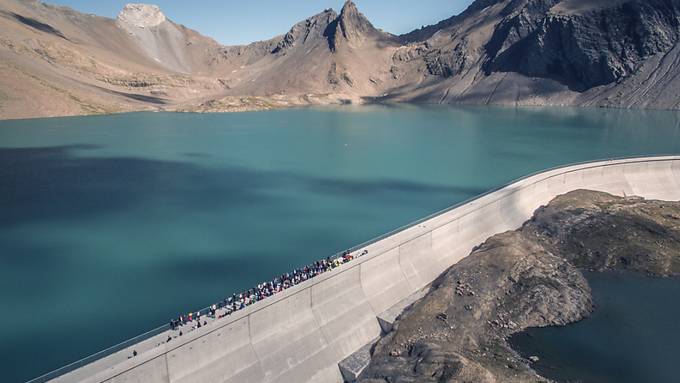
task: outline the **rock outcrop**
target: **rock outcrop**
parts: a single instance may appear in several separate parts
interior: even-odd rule
[[[384,32],[377,30],[369,20],[360,12],[352,1],[347,1],[343,7],[339,16],[335,21],[329,33],[329,45],[333,51],[337,50],[339,45],[345,43],[351,46],[360,46],[365,40],[370,39],[383,40],[387,42],[397,42],[396,37]]]
[[[283,52],[298,45],[301,45],[311,41],[327,39],[331,39],[332,32],[329,30],[335,23],[338,16],[336,12],[331,9],[328,9],[323,12],[299,23],[293,26],[289,32],[276,44],[276,48],[271,52],[275,54]]]
[[[436,282],[431,292],[400,318],[394,331],[381,340],[375,348],[371,364],[360,381],[368,383],[445,382],[519,382],[536,381],[536,375],[512,351],[505,342],[505,337],[527,327],[565,324],[582,319],[590,313],[593,305],[588,284],[576,268],[560,257],[551,254],[535,242],[515,233],[506,233],[490,239],[468,257],[450,270]]]
[[[638,272],[660,276],[671,276],[680,275],[680,203],[676,202],[645,200],[635,197],[621,198],[602,193],[580,191],[560,196],[548,205],[537,210],[533,218],[522,230],[528,236],[535,238],[546,249],[552,253],[559,254],[571,264],[583,269],[599,271],[624,270]]]
[[[505,18],[499,23],[486,47],[489,60],[485,65],[487,73],[495,71],[520,73],[532,77],[551,78],[561,82],[576,90],[581,91],[617,82],[636,73],[645,60],[655,55],[668,53],[677,44],[680,33],[680,3],[658,0],[602,2],[564,1],[545,0],[528,2]]]
[[[155,27],[166,21],[167,19],[158,6],[145,4],[127,4],[119,14],[117,20],[124,26],[129,26],[139,28],[148,28]]]
[[[440,28],[432,26],[405,36],[406,41],[421,41],[409,49],[418,51],[416,59],[401,65],[424,74],[418,87],[410,86],[414,78],[408,78],[393,99],[403,101],[411,100],[427,102],[516,105],[558,105],[679,108],[680,97],[669,88],[679,86],[678,39],[680,20],[680,2],[673,0],[611,0],[592,2],[581,0],[520,0],[506,1],[478,0],[462,14],[441,23]],[[430,35],[425,41],[419,39]]]
[[[622,198],[603,193],[580,190],[558,197],[545,207],[538,209],[533,217],[521,229],[496,235],[475,249],[471,255],[452,267],[435,281],[428,295],[405,312],[396,323],[393,331],[378,342],[373,351],[372,362],[359,380],[366,383],[447,382],[548,382],[531,369],[529,360],[524,360],[509,347],[506,338],[529,327],[559,326],[583,319],[592,312],[593,304],[590,288],[579,269],[602,271],[629,270],[662,276],[680,275],[680,202],[649,201],[634,197]]]
[[[119,14],[117,18],[117,25],[127,32],[139,50],[163,67],[171,71],[184,74],[200,73],[211,60],[210,56],[215,54],[220,46],[216,42],[172,22],[166,17],[158,6],[145,4],[127,4]]]

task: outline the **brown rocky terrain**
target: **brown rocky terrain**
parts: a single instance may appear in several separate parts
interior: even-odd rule
[[[293,26],[286,34],[243,46],[224,46],[167,18],[156,5],[127,4],[116,20],[83,14],[69,8],[48,5],[36,0],[0,0],[0,118],[90,114],[142,110],[199,111],[234,111],[332,103],[401,102],[524,105],[564,105],[678,109],[680,105],[680,73],[678,39],[680,35],[680,0],[476,0],[464,13],[398,37],[375,28],[350,0],[339,13],[328,9]]]
[[[220,47],[216,42],[165,20],[146,29],[130,26],[124,27],[125,22],[79,13],[68,8],[49,6],[36,1],[1,0],[0,5],[0,87],[6,96],[0,115],[4,118],[108,113],[137,110],[154,110],[198,93],[220,93],[225,86],[212,76],[201,76],[207,71],[212,52],[217,52]],[[143,38],[134,34],[132,27],[172,39],[168,44],[181,47],[184,54],[193,58],[190,62],[169,59],[173,54],[161,42],[157,46],[166,53],[158,58],[148,49]],[[184,64],[193,66],[191,74],[176,71],[180,61]],[[192,51],[205,52],[202,56]],[[185,57],[178,53],[173,56]]]
[[[538,209],[533,217],[521,229],[496,235],[474,250],[471,255],[452,267],[436,281],[427,296],[408,309],[398,320],[393,331],[380,340],[374,349],[371,364],[359,380],[366,383],[431,382],[533,382],[548,381],[531,369],[531,364],[511,349],[506,340],[511,335],[530,327],[559,326],[583,319],[593,311],[593,304],[590,289],[580,270],[628,270],[663,276],[680,275],[680,203],[616,197],[603,193],[580,190],[556,198],[548,206]]]

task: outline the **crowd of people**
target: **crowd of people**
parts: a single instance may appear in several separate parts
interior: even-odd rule
[[[306,266],[281,275],[268,282],[261,283],[256,286],[238,294],[234,294],[215,304],[208,308],[207,313],[201,314],[201,312],[190,313],[171,320],[169,324],[172,330],[176,330],[186,325],[190,325],[195,329],[207,325],[207,321],[201,318],[205,315],[216,319],[225,317],[245,308],[255,303],[285,290],[317,276],[332,270],[358,257],[367,255],[369,251],[365,250],[356,255],[350,253],[350,251],[345,251],[342,255],[335,257],[329,257]],[[183,335],[181,329],[179,335]]]

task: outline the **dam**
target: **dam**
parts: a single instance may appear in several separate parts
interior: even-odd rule
[[[577,189],[590,189],[622,196],[635,195],[649,199],[680,200],[680,156],[612,160],[571,165],[531,175],[469,201],[455,206],[353,249],[355,253],[369,251],[366,255],[298,285],[166,343],[167,333],[160,332],[100,358],[78,363],[33,380],[37,382],[144,383],[329,382],[341,382],[352,378],[338,365],[378,338],[404,309],[442,272],[468,255],[472,249],[494,234],[517,228],[533,215],[534,210],[558,195]],[[134,349],[141,351],[133,358],[129,358]]]

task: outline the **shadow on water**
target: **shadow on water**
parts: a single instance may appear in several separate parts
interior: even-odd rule
[[[0,217],[0,227],[20,224],[29,221],[43,221],[78,218],[115,211],[152,199],[160,199],[173,206],[180,204],[191,204],[185,208],[208,210],[261,203],[269,197],[267,193],[278,187],[294,185],[316,193],[333,194],[370,198],[395,193],[430,193],[474,195],[484,192],[484,188],[439,186],[392,180],[354,180],[313,177],[284,172],[269,172],[236,167],[209,168],[189,163],[132,158],[86,158],[73,155],[76,150],[95,150],[97,146],[81,145],[41,148],[0,149],[0,203],[3,213]]]

